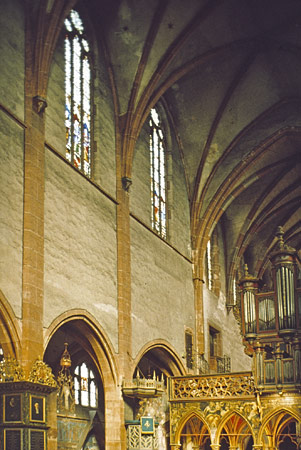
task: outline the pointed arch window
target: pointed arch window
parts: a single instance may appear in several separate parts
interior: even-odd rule
[[[207,243],[206,254],[206,263],[207,281],[208,287],[211,291],[213,287],[213,283],[212,264],[212,255],[211,244],[211,240],[209,239]]]
[[[95,377],[94,373],[85,362],[84,362],[75,368],[74,375],[74,384],[75,400],[75,404],[87,407],[97,408],[98,404],[98,391]]]
[[[90,60],[91,58],[90,47],[85,35],[83,23],[78,12],[73,9],[65,20],[65,115],[66,137],[66,157],[73,165],[87,176],[91,177],[91,65]]]
[[[162,238],[166,239],[167,235],[166,204],[166,153],[164,133],[160,116],[158,111],[156,108],[152,108],[149,117],[150,135],[150,167],[151,187],[152,227]]]

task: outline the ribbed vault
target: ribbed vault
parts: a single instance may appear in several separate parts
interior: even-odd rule
[[[300,151],[301,109],[301,4],[299,0],[189,0],[185,3],[181,0],[90,0],[89,5],[89,16],[108,71],[115,105],[116,132],[122,165],[122,175],[131,178],[133,155],[137,139],[151,107],[160,99],[164,104],[181,154],[187,183],[187,192],[190,203],[192,246],[197,251],[202,262],[207,240],[218,223],[224,232],[227,280],[231,280],[245,261],[255,276],[262,276],[267,266],[267,253],[273,244],[273,237],[279,224],[284,227],[286,243],[301,250],[300,218]],[[65,14],[75,2],[60,2],[48,1],[47,12],[55,14],[59,10]]]

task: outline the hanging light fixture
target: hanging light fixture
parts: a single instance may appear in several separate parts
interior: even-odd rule
[[[61,368],[58,374],[57,383],[59,388],[58,393],[58,405],[59,411],[66,413],[73,413],[75,406],[74,385],[73,378],[70,372],[71,363],[71,359],[70,355],[68,351],[68,345],[69,344],[65,343],[65,348],[60,360],[60,364]]]

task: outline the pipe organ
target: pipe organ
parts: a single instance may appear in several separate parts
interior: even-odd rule
[[[282,227],[279,227],[277,234],[277,243],[270,255],[270,260],[272,265],[273,285],[272,290],[266,291],[260,291],[260,280],[249,274],[247,265],[245,265],[243,278],[239,282],[241,294],[241,318],[243,337],[249,352],[253,353],[254,361],[254,371],[256,384],[259,392],[266,392],[277,391],[281,393],[285,390],[289,391],[300,386],[301,361],[300,354],[301,333],[300,329],[301,321],[301,304],[300,261],[296,250],[284,244]]]

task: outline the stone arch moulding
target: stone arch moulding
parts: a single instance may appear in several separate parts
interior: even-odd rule
[[[158,339],[159,340],[154,340],[144,345],[140,350],[133,361],[132,371],[133,375],[135,370],[138,365],[140,360],[149,352],[153,350],[160,350],[166,354],[167,358],[165,364],[167,360],[170,371],[174,377],[175,376],[183,375],[186,373],[184,365],[181,359],[178,355],[176,351],[168,342],[164,340]]]
[[[289,415],[296,420],[296,421],[301,422],[301,416],[298,414],[299,413],[291,408],[283,407],[279,407],[269,412],[269,413],[264,419],[260,428],[258,435],[258,441],[261,442],[264,436],[264,434],[266,427],[270,421],[272,419],[276,416],[280,414],[284,414],[283,415],[287,414]],[[301,408],[299,405],[299,410],[301,413]]]
[[[20,354],[21,350],[20,345],[20,339],[21,333],[17,319],[11,307],[5,297],[2,291],[0,289],[0,344],[3,348],[4,354],[8,355],[18,360],[20,359]]]
[[[191,419],[195,417],[199,419],[206,427],[208,430],[209,435],[211,442],[215,442],[213,441],[213,437],[211,434],[210,426],[206,420],[200,412],[200,411],[193,408],[181,417],[177,424],[174,435],[174,445],[180,445],[181,435],[182,432],[185,426]]]
[[[72,324],[78,324],[82,323],[90,332],[90,334],[84,336],[90,344],[96,355],[99,363],[98,365],[101,369],[104,386],[108,383],[116,385],[118,380],[118,372],[113,347],[101,326],[93,316],[85,310],[78,309],[74,309],[65,312],[52,321],[44,335],[44,354],[54,334],[64,325],[69,323]]]

